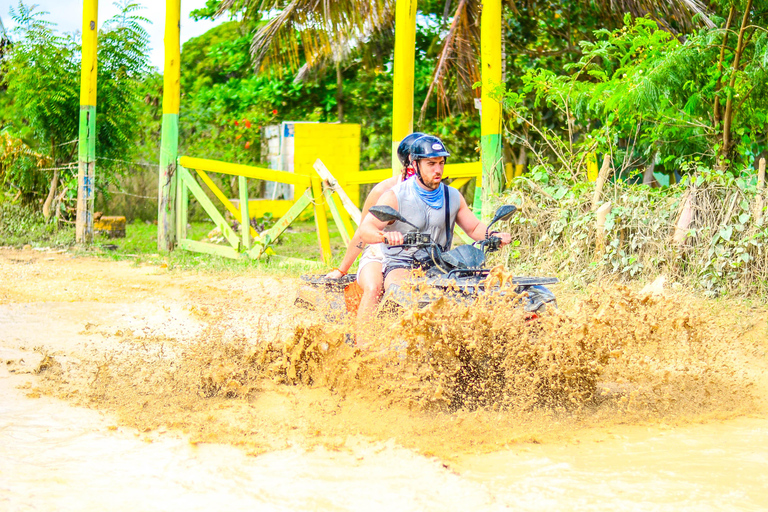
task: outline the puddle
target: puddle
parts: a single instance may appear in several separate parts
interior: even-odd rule
[[[72,407],[53,398],[29,399],[12,386],[21,382],[22,377],[9,375],[3,368],[0,374],[0,501],[5,510],[117,511],[214,510],[442,510],[503,509],[482,484],[466,480],[447,469],[439,461],[419,456],[392,443],[360,443],[357,447],[338,452],[293,448],[251,457],[236,447],[214,444],[192,445],[185,437],[173,434],[143,433],[123,427],[115,429],[115,420],[96,411]]]
[[[768,420],[761,418],[743,418],[729,421],[685,426],[660,432],[656,429],[624,428],[603,442],[585,441],[578,444],[532,446],[518,451],[494,453],[465,458],[459,465],[465,478],[485,484],[488,490],[500,501],[514,506],[514,510],[547,511],[572,510],[668,511],[765,510],[768,495]]]
[[[224,279],[208,276],[147,275],[147,270],[77,259],[70,263],[37,261],[20,275],[16,264],[0,264],[8,302],[0,306],[0,510],[449,510],[596,511],[763,510],[768,500],[768,420],[765,416],[765,322],[741,314],[718,318],[711,303],[680,297],[654,300],[624,289],[601,290],[535,326],[521,327],[514,311],[476,308],[464,311],[442,309],[414,312],[389,325],[373,326],[359,338],[382,338],[360,352],[346,345],[343,327],[309,318],[291,306],[295,280],[284,286],[275,278]],[[119,290],[103,280],[94,287],[91,275],[107,276],[119,271]],[[42,360],[50,371],[35,373]],[[66,264],[80,269],[70,276]]]

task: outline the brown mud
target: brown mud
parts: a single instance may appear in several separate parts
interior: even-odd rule
[[[71,257],[65,254],[1,250],[0,263],[0,324],[5,324],[2,346],[38,355],[33,369],[9,357],[5,366],[37,374],[27,396],[50,395],[113,413],[121,424],[146,432],[183,432],[194,443],[227,443],[254,455],[290,447],[342,450],[358,441],[389,441],[459,466],[474,456],[528,443],[558,445],[611,438],[617,431],[713,422],[744,416],[766,417],[766,309],[727,301],[706,301],[678,291],[643,291],[612,285],[579,294],[557,289],[561,310],[536,322],[526,322],[514,296],[486,296],[470,307],[440,301],[424,311],[412,311],[362,327],[324,321],[322,312],[309,313],[292,305],[299,281],[291,278],[221,276],[173,272],[160,268]],[[354,331],[358,347],[350,347],[345,341]]]

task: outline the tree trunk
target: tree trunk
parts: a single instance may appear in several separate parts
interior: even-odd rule
[[[58,182],[59,178],[59,172],[58,168],[54,169],[54,173],[53,177],[51,181],[49,193],[44,203],[43,208],[43,214],[46,222],[50,219],[51,215],[51,206],[55,196]]]
[[[55,221],[53,226],[58,229],[60,217],[61,210],[60,205],[67,191],[66,186],[59,194],[52,202],[53,216]]]
[[[336,96],[337,106],[338,119],[339,123],[344,123],[343,98],[343,78],[340,63],[338,60],[336,63],[337,90]]]
[[[447,23],[447,18],[449,17],[452,0],[446,0],[441,25],[441,30],[444,29]]]
[[[525,147],[526,146],[521,145],[519,153],[516,164],[520,166],[525,166],[527,163],[527,151]]]
[[[592,199],[591,210],[595,212],[598,208],[598,203],[600,199],[604,185],[611,173],[611,159],[609,155],[605,155],[597,180],[595,184],[595,188]]]
[[[744,49],[744,35],[748,26],[749,16],[752,5],[752,0],[748,0],[738,37],[738,41],[730,78],[728,96],[725,109],[723,129],[723,145],[721,149],[721,167],[725,168],[724,161],[728,156],[733,145],[731,137],[731,131],[733,116],[733,91],[735,84],[737,74],[740,64],[740,59]]]
[[[652,158],[652,160],[650,164],[646,166],[643,177],[643,184],[651,186],[653,188],[658,188],[659,184],[655,178],[654,173],[656,160],[658,155],[657,151]]]
[[[722,76],[725,53],[727,44],[728,34],[735,12],[735,6],[732,6],[730,10],[728,19],[725,28],[718,64],[718,78],[715,90],[717,94],[721,90],[722,84]],[[714,106],[714,124],[716,129],[718,129],[721,121],[720,104],[720,100],[719,96],[716,96]]]
[[[608,201],[599,207],[596,211],[596,221],[595,225],[596,235],[596,249],[595,256],[599,259],[603,254],[605,247],[605,223],[607,219],[607,215],[612,211],[612,202]]]

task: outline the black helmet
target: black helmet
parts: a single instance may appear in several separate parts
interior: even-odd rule
[[[408,166],[410,162],[409,159],[411,146],[414,141],[425,135],[424,133],[418,132],[414,132],[403,139],[400,143],[397,149],[397,155],[399,160],[405,168]]]
[[[435,136],[425,135],[416,140],[412,143],[410,152],[412,160],[417,160],[436,157],[448,157],[450,154],[441,140]]]

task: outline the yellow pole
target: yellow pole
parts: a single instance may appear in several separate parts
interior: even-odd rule
[[[311,184],[314,206],[314,213],[319,245],[323,260],[326,265],[330,265],[331,255],[330,238],[324,196],[322,192],[322,183],[320,178],[316,175],[311,177]]]
[[[396,31],[395,40],[393,75],[393,106],[392,129],[392,166],[393,176],[399,175],[401,170],[399,161],[397,157],[397,148],[401,140],[412,132],[413,126],[414,92],[414,72],[417,0],[396,0],[395,27]]]
[[[178,150],[178,134],[180,91],[180,0],[166,0],[166,18],[164,42],[165,52],[162,131],[159,176],[158,227],[157,236],[158,250],[162,252],[173,250],[176,239],[175,213],[176,173]]]
[[[81,243],[91,243],[93,236],[93,224],[95,168],[96,119],[97,85],[97,36],[98,0],[83,0],[82,50],[79,128],[78,166],[78,188],[76,222],[76,242]]]
[[[482,77],[481,116],[481,146],[483,171],[482,190],[482,214],[486,219],[492,214],[489,196],[500,192],[503,184],[503,172],[501,126],[502,120],[500,102],[491,96],[493,91],[502,82],[502,38],[501,21],[502,15],[501,0],[483,0],[481,16],[481,73]],[[477,192],[474,199],[478,199]],[[477,207],[474,213],[478,213]]]

